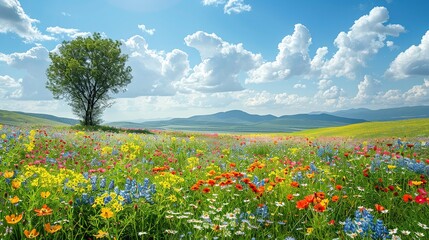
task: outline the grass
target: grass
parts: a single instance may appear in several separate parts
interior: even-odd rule
[[[57,122],[41,118],[29,116],[26,115],[13,112],[10,111],[0,110],[0,123],[7,125],[16,126],[67,126],[67,124]]]
[[[393,121],[381,122],[368,122],[338,127],[334,127],[315,129],[301,131],[299,132],[291,133],[291,135],[296,136],[318,137],[325,136],[335,136],[359,138],[393,137],[425,137],[429,136],[429,118],[424,118],[422,119],[414,119]]]

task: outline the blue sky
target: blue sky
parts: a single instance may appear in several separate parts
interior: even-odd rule
[[[374,109],[403,106],[426,105],[429,101],[429,5],[428,1],[382,0],[363,1],[355,0],[305,1],[271,0],[78,0],[71,1],[57,0],[34,1],[0,0],[0,109],[45,113],[69,117],[74,117],[66,102],[54,100],[45,86],[46,80],[45,71],[50,62],[48,54],[53,51],[64,41],[98,32],[109,38],[122,41],[122,51],[130,56],[128,64],[133,68],[133,79],[126,92],[115,96],[115,104],[103,114],[106,121],[151,119],[181,117],[238,109],[251,113],[282,115],[363,107]]]

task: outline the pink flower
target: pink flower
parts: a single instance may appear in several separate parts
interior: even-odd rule
[[[426,189],[420,188],[416,191],[418,191],[419,195],[421,195],[425,197],[427,196],[427,192],[424,190]]]
[[[415,197],[415,202],[419,204],[423,204],[427,201],[426,196],[420,195],[419,195]]]

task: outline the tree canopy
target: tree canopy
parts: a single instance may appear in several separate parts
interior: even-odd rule
[[[70,41],[64,41],[57,52],[52,52],[48,55],[52,61],[47,70],[47,76],[48,80],[46,86],[53,94],[55,99],[65,99],[72,108],[73,113],[77,115],[81,120],[81,124],[91,126],[101,123],[101,117],[104,110],[112,105],[111,98],[111,94],[126,90],[126,86],[131,82],[132,77],[131,73],[132,71],[131,67],[125,65],[129,57],[121,52],[121,42],[103,38],[99,33],[95,33],[91,36],[87,37],[79,37]]]

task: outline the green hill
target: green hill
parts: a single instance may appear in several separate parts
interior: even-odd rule
[[[67,124],[55,121],[45,119],[27,115],[9,111],[1,110],[0,111],[0,123],[2,124],[16,126],[22,126],[26,125],[37,126],[66,126]]]
[[[339,136],[360,138],[377,137],[429,137],[429,118],[423,118],[419,119],[413,119],[393,121],[381,122],[369,122],[354,124],[343,126],[306,130],[298,132],[292,133],[292,135],[303,136],[312,136],[316,137],[323,136]]]

